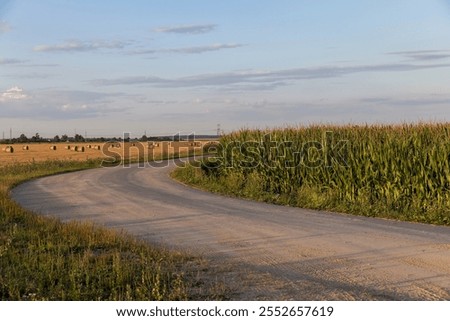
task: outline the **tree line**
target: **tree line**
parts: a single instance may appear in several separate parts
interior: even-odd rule
[[[18,137],[10,139],[6,139],[0,140],[1,143],[5,144],[28,143],[63,142],[107,142],[111,141],[118,142],[141,141],[141,142],[154,141],[176,141],[189,140],[202,137],[211,137],[208,135],[197,136],[193,135],[184,135],[176,134],[172,136],[148,136],[144,135],[139,138],[121,137],[119,138],[115,137],[111,138],[99,137],[93,137],[87,138],[77,133],[75,136],[69,136],[65,134],[61,136],[57,135],[52,138],[41,137],[39,133],[37,133],[31,137],[28,137],[23,133]]]
[[[83,142],[90,141],[85,139],[82,135],[76,134],[75,136],[71,137],[65,134],[60,136],[58,135],[54,136],[53,138],[49,138],[41,137],[39,133],[37,133],[31,137],[28,137],[23,133],[18,137],[10,139],[4,139],[3,138],[2,143],[10,144],[19,143],[33,143],[56,142]]]

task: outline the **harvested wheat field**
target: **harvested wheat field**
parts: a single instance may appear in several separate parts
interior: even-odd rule
[[[84,160],[110,158],[119,159],[134,160],[138,159],[147,160],[164,155],[180,154],[195,150],[200,150],[203,145],[208,142],[195,141],[197,142],[140,142],[124,143],[120,142],[96,143],[39,143],[17,144],[8,145],[6,144],[0,144],[0,167],[12,163],[23,163],[36,161],[59,160],[76,160],[80,161]]]

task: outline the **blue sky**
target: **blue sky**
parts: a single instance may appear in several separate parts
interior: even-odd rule
[[[119,136],[123,132],[130,132],[134,135],[187,133],[214,134],[218,122],[225,131],[248,127],[266,127],[318,123],[372,123],[430,121],[450,121],[450,1],[438,0],[352,0],[210,1],[152,0],[144,1],[0,0],[0,132],[31,135],[38,132],[43,136],[80,133],[90,136]]]

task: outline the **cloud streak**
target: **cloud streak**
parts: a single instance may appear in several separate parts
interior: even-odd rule
[[[297,68],[284,70],[266,71],[251,71],[205,74],[170,79],[153,76],[143,76],[125,77],[113,79],[97,79],[92,81],[92,85],[101,86],[128,85],[142,85],[146,84],[150,86],[164,88],[212,87],[225,87],[240,85],[260,85],[259,89],[273,89],[279,86],[284,86],[296,81],[318,79],[335,78],[353,74],[381,72],[405,72],[425,69],[448,68],[450,64],[428,64],[424,65],[418,64],[382,64],[380,65],[366,65],[342,67],[338,66],[323,66],[312,68]]]
[[[154,32],[163,33],[187,34],[202,34],[211,32],[216,29],[217,25],[213,24],[199,24],[197,25],[188,25],[174,26],[160,27],[153,30]]]
[[[407,51],[391,52],[387,54],[392,55],[401,56],[417,61],[423,61],[421,62],[430,61],[441,60],[445,59],[450,58],[450,51],[448,50],[419,50],[417,51]]]
[[[133,52],[133,54],[143,55],[148,54],[148,55],[165,54],[201,54],[207,52],[218,51],[226,49],[233,49],[238,48],[244,46],[243,44],[211,44],[213,45],[199,46],[188,47],[180,48],[158,49],[142,50]]]
[[[7,65],[20,64],[25,62],[25,61],[17,59],[11,58],[0,58],[0,65]]]
[[[376,98],[366,98],[361,100],[362,103],[367,103],[375,105],[380,105],[387,106],[385,105],[394,106],[419,106],[442,105],[446,105],[450,104],[450,96],[429,95],[425,96],[416,97],[406,99],[382,97]]]
[[[38,52],[81,52],[94,51],[102,49],[122,49],[129,43],[118,41],[88,41],[72,40],[61,44],[49,45],[44,44],[42,45],[38,45],[33,48],[33,51]]]

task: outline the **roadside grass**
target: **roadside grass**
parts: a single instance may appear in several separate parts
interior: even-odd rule
[[[100,163],[99,159],[85,162],[71,161],[49,161],[40,163],[16,164],[0,167],[0,300],[194,300],[223,299],[226,295],[225,287],[219,282],[209,280],[207,263],[186,254],[151,246],[124,233],[110,230],[87,223],[72,222],[63,223],[56,219],[42,217],[22,208],[9,198],[9,190],[23,181],[43,176],[98,167]]]
[[[341,212],[359,215],[450,226],[450,128],[450,124],[418,124],[414,125],[380,126],[319,126],[266,130],[242,130],[222,137],[216,155],[205,159],[200,163],[177,169],[172,173],[172,177],[187,184],[216,193],[282,205]],[[337,152],[329,146],[339,140],[346,141],[346,146]],[[331,161],[333,155],[341,157],[345,166]],[[308,162],[322,166],[306,166]],[[296,166],[284,166],[292,163]]]

